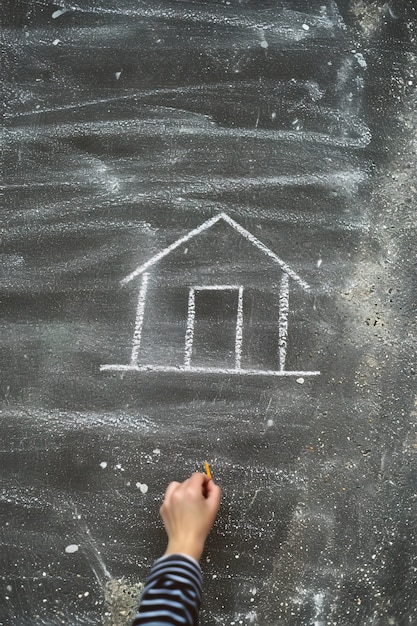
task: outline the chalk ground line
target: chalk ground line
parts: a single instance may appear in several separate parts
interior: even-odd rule
[[[207,367],[189,366],[169,366],[147,365],[135,365],[109,364],[100,366],[100,371],[114,371],[125,372],[129,371],[144,372],[181,373],[198,373],[217,374],[238,375],[245,376],[249,375],[258,376],[265,376],[288,377],[295,376],[299,377],[308,376],[315,376],[320,375],[320,371],[289,370],[285,371],[279,370],[264,370],[258,369]]]

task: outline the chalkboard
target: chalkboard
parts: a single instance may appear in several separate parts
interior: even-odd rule
[[[1,239],[1,461],[0,625],[65,624],[126,626],[152,562],[165,550],[165,534],[157,513],[167,484],[204,469],[206,459],[223,491],[221,510],[201,561],[205,580],[202,625],[368,626],[417,624],[416,568],[415,239],[416,28],[413,3],[315,1],[118,1],[37,2],[27,0],[4,7],[4,65],[3,204]]]

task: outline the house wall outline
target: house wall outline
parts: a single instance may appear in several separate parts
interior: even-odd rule
[[[320,371],[290,371],[285,369],[287,349],[289,302],[289,279],[294,280],[304,291],[310,291],[310,286],[278,256],[260,240],[225,213],[221,212],[196,227],[150,258],[121,280],[120,285],[125,286],[137,278],[141,279],[138,297],[130,363],[126,364],[107,364],[99,366],[101,371],[111,370],[116,371],[141,371],[178,372],[278,376],[318,376]],[[279,266],[282,271],[279,296],[278,327],[278,346],[279,366],[278,370],[242,368],[243,318],[243,308],[244,286],[240,284],[190,285],[188,293],[187,321],[184,342],[184,359],[182,365],[142,365],[138,364],[145,313],[147,293],[150,279],[150,269],[169,254],[195,237],[211,228],[221,220],[225,222]],[[199,367],[192,364],[192,355],[195,315],[195,293],[204,290],[236,290],[238,294],[236,316],[235,345],[235,367]]]

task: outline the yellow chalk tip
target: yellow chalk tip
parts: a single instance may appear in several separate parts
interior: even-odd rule
[[[210,467],[207,461],[205,463],[205,469],[206,473],[210,480],[211,478],[212,480],[212,476],[211,472]]]

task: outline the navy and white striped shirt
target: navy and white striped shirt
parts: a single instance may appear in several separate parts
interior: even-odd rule
[[[202,579],[200,567],[196,560],[181,554],[176,554],[162,557],[156,561],[146,581],[138,611],[131,626],[198,626],[198,616],[201,603]]]

